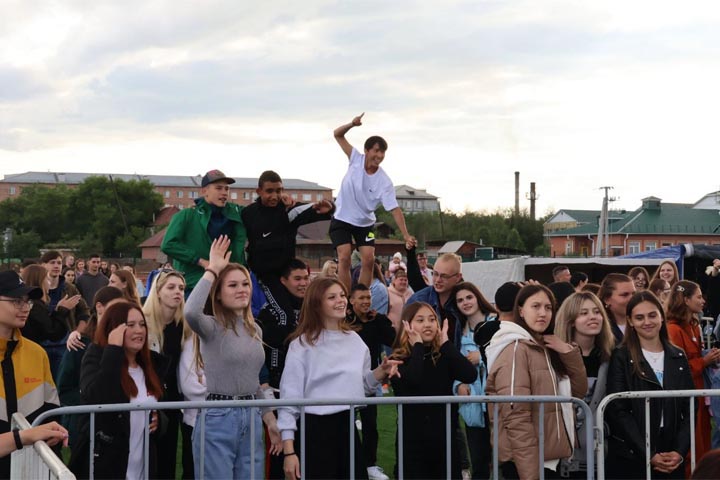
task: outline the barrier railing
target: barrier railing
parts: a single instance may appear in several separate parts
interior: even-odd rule
[[[585,443],[589,446],[594,445],[592,413],[588,405],[581,400],[569,397],[541,396],[429,396],[425,397],[370,397],[341,399],[261,400],[170,402],[139,404],[118,404],[63,407],[43,413],[34,420],[34,425],[44,422],[50,417],[62,415],[90,414],[90,452],[94,452],[95,428],[95,414],[138,410],[146,412],[146,425],[148,424],[151,410],[203,409],[196,423],[196,429],[200,428],[201,439],[204,440],[205,430],[205,408],[274,408],[291,406],[300,408],[300,426],[299,431],[301,445],[305,445],[305,408],[309,406],[328,406],[337,405],[350,406],[350,427],[349,444],[350,452],[354,451],[354,430],[355,410],[359,407],[367,405],[398,405],[398,478],[403,479],[403,455],[404,449],[403,426],[403,406],[421,404],[446,404],[446,468],[447,478],[451,477],[451,424],[452,420],[451,404],[484,403],[493,404],[493,478],[499,478],[498,443],[498,411],[500,403],[539,403],[539,477],[544,480],[544,455],[543,416],[546,403],[571,403],[584,410],[587,426]],[[592,480],[594,476],[594,459],[593,448],[586,448],[587,479]],[[145,451],[144,458],[146,479],[149,474],[149,429],[145,429]],[[201,441],[199,464],[199,471],[204,472],[205,453],[204,448],[205,442]],[[301,448],[300,455],[301,479],[305,477],[305,449]],[[350,454],[350,479],[354,478],[355,456]],[[255,438],[254,424],[250,421],[250,438]],[[90,478],[93,478],[93,456],[90,454]],[[254,459],[254,445],[251,442],[251,459]],[[254,460],[251,470],[254,479]]]
[[[11,455],[11,464],[10,479],[45,479],[74,480],[76,476],[65,466],[63,462],[44,441],[38,441],[32,446],[27,446],[23,449],[14,451]],[[11,428],[22,430],[28,429],[32,426],[21,413],[15,413],[12,417]]]
[[[720,397],[720,390],[680,390],[676,391],[651,391],[621,392],[608,395],[600,403],[597,409],[595,426],[597,443],[596,447],[598,478],[605,479],[605,436],[604,428],[605,410],[610,402],[620,399],[645,399],[645,450],[646,478],[651,479],[650,424],[650,400],[654,398],[687,398],[689,403],[690,435],[690,451],[691,471],[695,469],[696,461],[695,429],[696,425],[695,418],[695,399],[699,397]]]

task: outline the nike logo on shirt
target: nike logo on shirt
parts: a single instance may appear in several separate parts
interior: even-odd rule
[[[262,236],[264,238],[268,237],[272,232],[266,232],[268,233],[263,233]]]

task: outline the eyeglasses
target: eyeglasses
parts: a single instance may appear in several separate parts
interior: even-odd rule
[[[436,271],[432,272],[434,278],[438,278],[444,281],[446,281],[458,275],[460,273],[450,274],[442,274]]]
[[[11,302],[14,306],[15,308],[19,310],[26,306],[31,309],[33,305],[33,301],[31,300],[19,298],[15,298],[13,299],[0,299],[0,301]]]

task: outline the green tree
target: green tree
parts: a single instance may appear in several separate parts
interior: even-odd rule
[[[12,237],[5,246],[6,251],[5,256],[8,258],[17,258],[21,259],[28,258],[36,258],[40,256],[39,249],[42,244],[42,240],[38,234],[32,230],[28,232],[14,233]]]
[[[42,243],[58,242],[68,233],[64,227],[68,224],[68,214],[72,191],[64,185],[53,187],[34,185],[24,188],[20,196],[14,199],[9,199],[0,204],[0,229],[9,227],[22,232],[35,231],[39,236]]]
[[[71,205],[73,216],[71,223],[73,231],[79,238],[90,233],[98,239],[103,253],[114,255],[120,253],[117,243],[124,249],[128,249],[128,238],[133,237],[137,240],[140,236],[134,228],[144,229],[150,226],[153,220],[153,215],[159,211],[163,203],[161,195],[155,192],[150,181],[132,181],[112,180],[105,177],[90,177],[75,189]]]

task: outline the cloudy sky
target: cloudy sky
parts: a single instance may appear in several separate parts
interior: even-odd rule
[[[423,188],[440,197],[444,208],[482,210],[513,206],[515,170],[520,171],[522,207],[531,181],[537,182],[539,214],[559,208],[600,209],[603,185],[613,185],[618,207],[636,209],[643,197],[653,195],[672,202],[694,202],[707,192],[720,190],[717,121],[720,104],[720,7],[716,1],[608,0],[592,2],[537,0],[350,1],[126,0],[0,0],[0,175],[35,170],[196,175],[217,167],[234,176],[256,177],[264,169],[338,188],[347,163],[332,137],[332,129],[364,111],[364,126],[349,132],[348,139],[359,148],[368,135],[382,134],[390,144],[384,165],[394,182]]]

